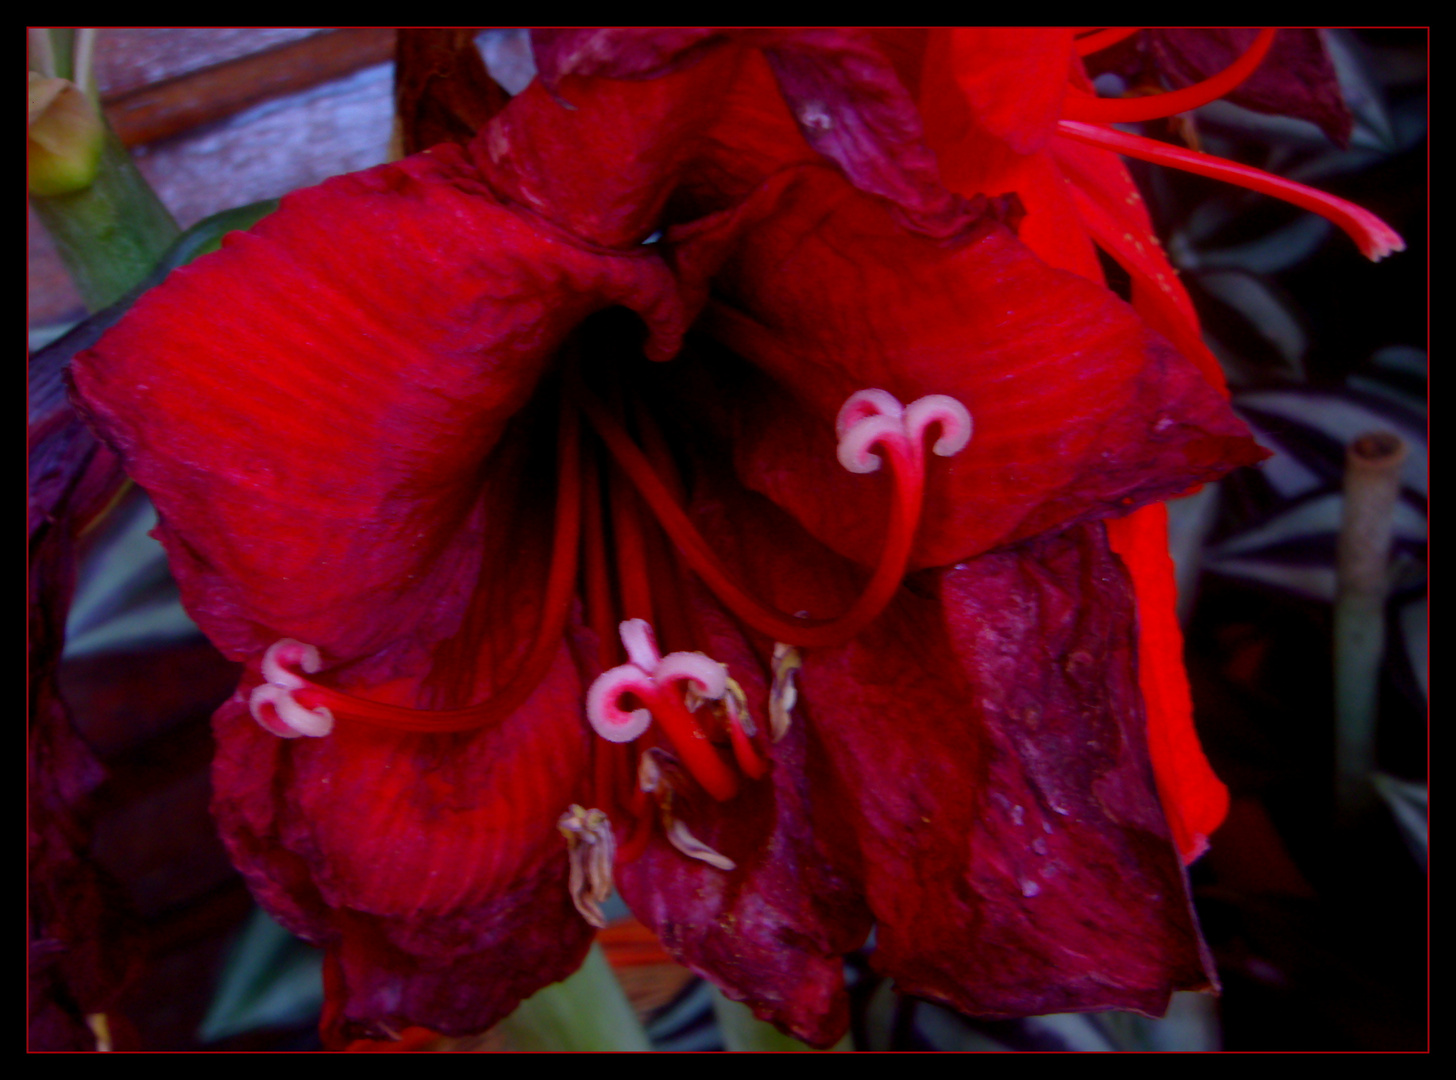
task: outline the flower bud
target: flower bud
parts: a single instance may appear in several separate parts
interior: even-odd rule
[[[105,139],[105,129],[98,108],[76,84],[71,81],[30,72],[29,76],[28,129],[28,190],[32,195],[49,196],[68,194],[88,188],[95,181]]]

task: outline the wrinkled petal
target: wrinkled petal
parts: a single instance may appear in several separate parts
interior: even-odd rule
[[[32,1050],[94,1049],[96,1036],[85,1026],[84,1014],[110,1009],[139,960],[140,942],[135,916],[121,889],[91,857],[91,823],[87,798],[105,778],[102,767],[75,727],[57,681],[67,616],[76,582],[76,550],[79,533],[107,507],[124,482],[119,460],[85,427],[65,397],[60,376],[66,353],[59,347],[37,353],[29,365],[28,465],[27,794],[29,977],[28,1043]]]
[[[659,226],[665,204],[686,167],[703,145],[706,132],[718,115],[740,58],[738,49],[707,51],[702,61],[656,78],[641,80],[566,76],[549,84],[541,80],[532,83],[478,135],[470,150],[482,174],[504,203],[525,208],[585,242],[608,250],[632,248],[647,239]],[[563,72],[571,67],[549,66],[548,70]]]
[[[805,709],[818,723],[847,790],[857,792],[869,901],[878,925],[876,962],[904,991],[937,998],[973,1015],[1004,1016],[1099,1008],[1132,1008],[1160,1015],[1173,990],[1210,987],[1212,967],[1198,936],[1186,883],[1154,788],[1136,679],[1132,595],[1097,526],[1084,526],[973,560],[937,575],[935,600],[908,597],[870,633],[841,652],[808,656],[802,678]]]
[[[876,36],[866,31],[835,28],[743,31],[649,28],[618,28],[536,32],[532,38],[544,89],[572,101],[571,74],[605,76],[580,92],[667,97],[682,73],[710,57],[721,67],[741,47],[758,47],[778,83],[773,105],[786,108],[806,144],[839,166],[857,188],[890,201],[907,227],[941,239],[959,234],[974,225],[983,212],[980,204],[952,195],[941,182],[934,155],[926,144],[917,105]],[[654,162],[654,154],[630,154],[631,147],[645,141],[634,132],[651,130],[654,142],[675,148],[677,165],[691,153],[700,152],[705,120],[715,108],[725,130],[738,127],[740,119],[721,82],[708,89],[693,89],[675,115],[687,120],[681,131],[660,121],[648,129],[641,105],[606,112],[605,125],[614,130],[631,123],[634,133],[612,140],[611,154],[631,163],[629,173]],[[562,154],[548,164],[549,147],[537,158],[540,177],[574,176],[581,165],[567,164]],[[556,125],[592,134],[603,125],[600,112]],[[579,155],[579,140],[566,139],[558,145]],[[672,175],[672,168],[656,170],[658,182]],[[737,62],[750,66],[759,61],[750,54]],[[704,87],[704,71],[692,76]]]
[[[1206,988],[1212,981],[1150,759],[1137,669],[1137,622],[1130,582],[1097,526],[1089,524],[911,578],[890,610],[855,642],[840,648],[806,650],[793,726],[809,739],[773,747],[774,800],[787,800],[785,770],[808,793],[818,852],[839,875],[829,893],[858,883],[876,924],[875,963],[905,991],[930,996],[977,1015],[1004,1016],[1082,1008],[1134,1008],[1160,1014],[1171,990]],[[811,932],[788,933],[786,887],[776,876],[775,858],[819,875],[826,864],[785,842],[799,834],[787,823],[755,827],[736,804],[700,810],[694,831],[740,864],[735,874],[704,871],[659,845],[651,874],[634,868],[623,891],[644,923],[670,927],[670,947],[722,980],[740,969],[711,948],[736,903],[738,881],[752,874],[778,919],[746,951],[775,942],[791,972],[806,941],[827,942],[823,920],[796,913]],[[723,557],[754,590],[788,609],[842,606],[855,593],[855,571],[843,560],[814,555],[815,543],[779,510],[702,467],[694,511]],[[791,1014],[779,1001],[785,981],[759,971],[760,989],[752,998],[762,1014],[783,1023]],[[849,940],[857,908],[839,902],[840,933]],[[641,909],[650,875],[652,906]]]
[[[935,238],[957,236],[976,223],[982,212],[978,205],[953,196],[942,183],[935,157],[926,144],[920,115],[914,100],[871,36],[863,32],[824,29],[787,34],[765,52],[788,106],[808,144],[841,167],[847,177],[859,190],[891,200],[907,227]]]

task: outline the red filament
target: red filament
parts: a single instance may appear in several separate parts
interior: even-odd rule
[[[1106,123],[1129,123],[1162,118],[1189,111],[1223,97],[1252,75],[1267,54],[1276,33],[1275,28],[1265,28],[1241,57],[1219,74],[1182,89],[1141,97],[1113,99],[1100,98],[1068,88],[1062,114],[1066,120]],[[1082,45],[1079,41],[1078,52],[1083,56]]]
[[[728,608],[756,630],[776,640],[803,646],[838,645],[852,638],[882,612],[899,587],[907,566],[923,502],[924,472],[921,449],[890,441],[883,446],[895,479],[895,495],[886,540],[877,569],[858,600],[841,617],[825,620],[795,620],[762,604],[733,582],[704,538],[697,531],[626,430],[578,380],[572,378],[567,389],[695,573]]]

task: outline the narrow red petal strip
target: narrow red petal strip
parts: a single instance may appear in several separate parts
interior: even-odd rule
[[[1087,123],[1064,120],[1057,125],[1059,134],[1078,141],[1114,150],[1127,156],[1204,175],[1267,194],[1320,214],[1347,232],[1367,257],[1376,262],[1393,252],[1405,250],[1405,242],[1395,231],[1373,214],[1347,201],[1286,179],[1223,159]]]
[[[1130,516],[1107,522],[1108,545],[1120,557],[1132,578],[1138,618],[1138,676],[1147,711],[1148,746],[1159,795],[1183,862],[1191,862],[1207,849],[1209,836],[1221,824],[1228,810],[1230,796],[1203,754],[1193,723],[1191,695],[1182,661],[1183,638],[1176,617],[1176,582],[1167,544],[1167,508],[1162,504],[1143,508]]]
[[[1274,28],[1265,28],[1247,51],[1233,64],[1217,75],[1191,86],[1178,90],[1140,98],[1104,99],[1069,90],[1063,108],[1063,116],[1066,120],[1110,123],[1128,123],[1162,118],[1194,109],[1223,97],[1250,76],[1268,53],[1276,32]]]

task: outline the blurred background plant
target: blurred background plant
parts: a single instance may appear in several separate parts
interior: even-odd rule
[[[1193,873],[1199,911],[1225,986],[1222,998],[1179,994],[1165,1020],[1115,1013],[984,1022],[897,994],[858,953],[848,965],[855,1024],[843,1049],[1412,1049],[1426,1045],[1426,498],[1426,31],[1331,31],[1324,39],[1354,121],[1348,147],[1336,147],[1314,123],[1218,103],[1137,130],[1318,186],[1375,211],[1406,238],[1410,250],[1378,267],[1363,262],[1325,220],[1231,186],[1135,162],[1131,165],[1234,390],[1235,403],[1274,457],[1172,505],[1172,534],[1199,730],[1234,799],[1230,817]],[[266,212],[283,193],[472,131],[533,73],[526,32],[290,29],[31,31],[32,217],[30,259],[32,464],[46,462],[67,422],[59,373],[148,284]],[[237,669],[215,652],[181,608],[160,547],[147,534],[156,517],[142,492],[122,484],[92,526],[72,537],[33,533],[32,571],[61,538],[79,567],[55,679],[84,746],[107,776],[61,801],[74,856],[110,879],[108,903],[129,909],[129,951],[104,1018],[88,1017],[87,1039],[157,1049],[313,1049],[322,998],[319,955],[255,909],[207,817],[210,713],[236,686]],[[789,1049],[788,1041],[676,964],[618,902],[584,971],[475,1040],[444,1040],[413,1029],[382,1049],[626,1048]],[[1385,464],[1390,548],[1354,634],[1335,615],[1353,604],[1346,448],[1371,431],[1397,435],[1403,457]],[[1103,95],[1139,91],[1134,65],[1114,51],[1093,68]],[[1357,793],[1337,808],[1335,773],[1355,769]],[[37,181],[35,148],[67,159]],[[1108,283],[1127,294],[1127,275],[1107,259]]]

